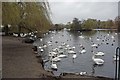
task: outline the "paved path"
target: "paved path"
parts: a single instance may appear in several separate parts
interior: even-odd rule
[[[3,78],[37,78],[42,77],[46,75],[48,76],[53,74],[50,74],[52,73],[46,71],[43,69],[41,64],[39,62],[38,64],[38,60],[35,56],[35,55],[32,50],[32,46],[33,45],[29,44],[22,43],[21,39],[10,37],[3,37],[2,40],[2,47],[3,53],[2,51],[3,65],[2,63],[3,67],[2,71],[3,73]]]

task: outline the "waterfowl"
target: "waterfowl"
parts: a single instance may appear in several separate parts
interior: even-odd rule
[[[80,74],[81,76],[86,75],[87,75],[87,72],[80,72]]]
[[[94,54],[92,58],[92,59],[95,63],[95,64],[99,65],[103,65],[104,61],[103,59],[99,58],[95,58]]]
[[[78,56],[75,54],[71,57],[74,59]]]
[[[81,54],[86,53],[86,50],[84,49],[80,51]]]
[[[58,57],[54,57],[56,58],[52,58],[53,63],[54,62],[58,62],[62,60]]]
[[[51,69],[57,70],[58,66],[57,68],[57,64],[53,63],[51,65]]]
[[[66,55],[60,54],[62,55],[58,55],[57,57],[62,58],[66,58],[68,56]]]
[[[113,58],[114,61],[117,61],[115,60],[119,61],[119,57],[118,55],[116,60],[116,55],[114,55]]]
[[[67,52],[70,54],[75,54],[76,52],[71,50]]]
[[[90,46],[92,47],[97,47],[98,45],[97,44],[93,44],[93,45]]]
[[[103,52],[97,52],[93,55],[98,56],[104,56],[105,53]]]
[[[83,39],[84,37],[83,36],[79,36],[79,38]]]

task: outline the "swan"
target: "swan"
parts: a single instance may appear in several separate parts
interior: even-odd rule
[[[40,46],[37,48],[41,49],[43,47]]]
[[[60,54],[62,55],[58,55],[57,57],[62,58],[66,58],[68,56],[66,55]]]
[[[115,60],[119,61],[119,57],[118,55],[116,60],[116,55],[113,56],[114,61],[117,61]]]
[[[98,41],[101,39],[96,39]]]
[[[49,41],[46,43],[51,44],[51,42]]]
[[[48,46],[46,45],[42,46],[45,48]]]
[[[69,51],[68,52],[68,53],[73,54],[77,53],[76,52],[71,50]]]
[[[73,58],[74,59],[78,56],[75,54],[72,56]]]
[[[84,49],[80,51],[81,54],[86,53],[86,50]]]
[[[84,37],[83,36],[79,36],[79,38],[83,39]]]
[[[87,72],[80,72],[80,74],[81,76],[86,75],[87,75]]]
[[[63,49],[63,47],[62,46],[58,46],[59,49]]]
[[[94,54],[92,58],[92,60],[96,63],[94,64],[101,65],[104,63],[104,60],[99,58],[95,58]]]
[[[45,50],[41,49],[39,50],[42,52]]]
[[[62,43],[62,46],[65,46],[66,44],[67,43]]]
[[[54,57],[56,58],[52,58],[52,62],[58,62],[62,60],[58,57]]]
[[[114,36],[111,36],[112,39],[114,39]]]
[[[98,52],[93,55],[97,56],[104,56],[105,53],[103,52]]]
[[[51,67],[53,69],[57,70],[57,64],[56,64],[52,62]]]
[[[99,45],[96,44],[94,44],[90,46],[94,47],[97,47]]]
[[[66,45],[67,49],[70,45]]]
[[[42,37],[40,40],[41,41],[43,41]]]
[[[49,56],[56,56],[58,54],[55,52],[49,52]]]

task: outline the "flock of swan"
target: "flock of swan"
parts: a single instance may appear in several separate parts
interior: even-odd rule
[[[56,63],[61,61],[63,57],[64,58],[67,58],[69,54],[72,55],[72,58],[75,59],[77,58],[77,53],[76,55],[77,52],[75,50],[76,47],[75,46],[71,46],[68,44],[64,42],[63,41],[61,45],[57,47],[52,49],[49,53],[48,56],[49,56],[49,60],[51,63],[51,69],[53,69],[57,70],[58,68],[57,64]],[[91,59],[92,59],[95,64],[99,65],[103,65],[105,61],[101,58],[101,57],[105,55],[107,53],[105,53],[101,51],[95,52],[93,50],[93,55]],[[47,44],[45,44],[41,46],[37,47],[39,48],[41,52],[44,52],[44,48],[49,47],[53,45],[52,42],[53,41],[48,41]],[[81,43],[80,46],[81,50],[78,52],[81,54],[83,54],[87,52],[87,51],[83,45]],[[92,48],[96,48],[101,44],[96,44],[94,43],[92,44],[91,45]],[[114,43],[115,41],[115,36],[111,36],[111,40],[112,38]],[[102,39],[98,37],[97,37],[96,41],[100,41]],[[81,35],[82,36],[79,36],[80,39],[84,39],[85,37]],[[114,60],[116,60],[116,56],[114,54],[113,59]],[[41,43],[43,40],[41,37],[40,39]],[[91,37],[88,39],[92,41],[92,38]],[[54,34],[56,33],[54,32],[50,32]],[[107,34],[107,36],[110,36],[110,34]],[[102,40],[102,42],[105,42],[105,40]],[[53,36],[50,38],[53,39]],[[118,60],[119,60],[118,56],[117,59]],[[117,35],[117,33],[114,34]],[[47,35],[46,33],[45,35]],[[107,42],[106,44],[108,44]],[[70,36],[71,38],[71,35]],[[104,37],[105,39],[105,36]],[[57,44],[57,41],[56,42]],[[68,54],[65,54],[66,53]]]

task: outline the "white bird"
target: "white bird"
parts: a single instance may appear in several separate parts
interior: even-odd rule
[[[101,39],[96,39],[98,41]]]
[[[57,70],[57,64],[53,63],[51,64],[51,68]]]
[[[86,75],[87,75],[87,72],[80,72],[80,74],[81,76]]]
[[[42,46],[45,48],[48,46],[46,45]]]
[[[42,49],[39,51],[43,52],[45,50]]]
[[[51,60],[54,62],[58,62],[62,60],[58,57],[56,57]]]
[[[84,37],[83,36],[79,36],[79,38],[83,39]]]
[[[58,46],[59,49],[63,49],[63,47],[62,46]]]
[[[41,41],[43,41],[42,37],[40,40]]]
[[[67,56],[68,55],[64,55],[62,54],[56,57],[62,58],[66,58]]]
[[[93,55],[98,56],[104,56],[105,53],[103,52],[97,52]]]
[[[40,46],[37,48],[41,49],[43,47]]]
[[[119,57],[118,55],[116,60],[116,55],[113,56],[114,61],[117,61],[115,60],[119,61]]]
[[[104,60],[100,58],[95,58],[94,54],[92,58],[92,60],[96,63],[94,64],[101,65],[104,63]]]
[[[114,39],[114,36],[111,36],[112,39]]]
[[[55,56],[59,53],[54,52],[49,52],[49,56]]]
[[[49,41],[46,43],[51,44],[51,42]]]
[[[73,54],[77,53],[76,52],[71,50],[69,51],[68,52],[68,53]]]
[[[86,50],[84,49],[80,51],[81,54],[86,53]]]
[[[73,58],[74,59],[78,56],[75,54],[72,56]]]
[[[93,45],[90,46],[92,47],[97,47],[98,45],[97,44],[93,44]]]

